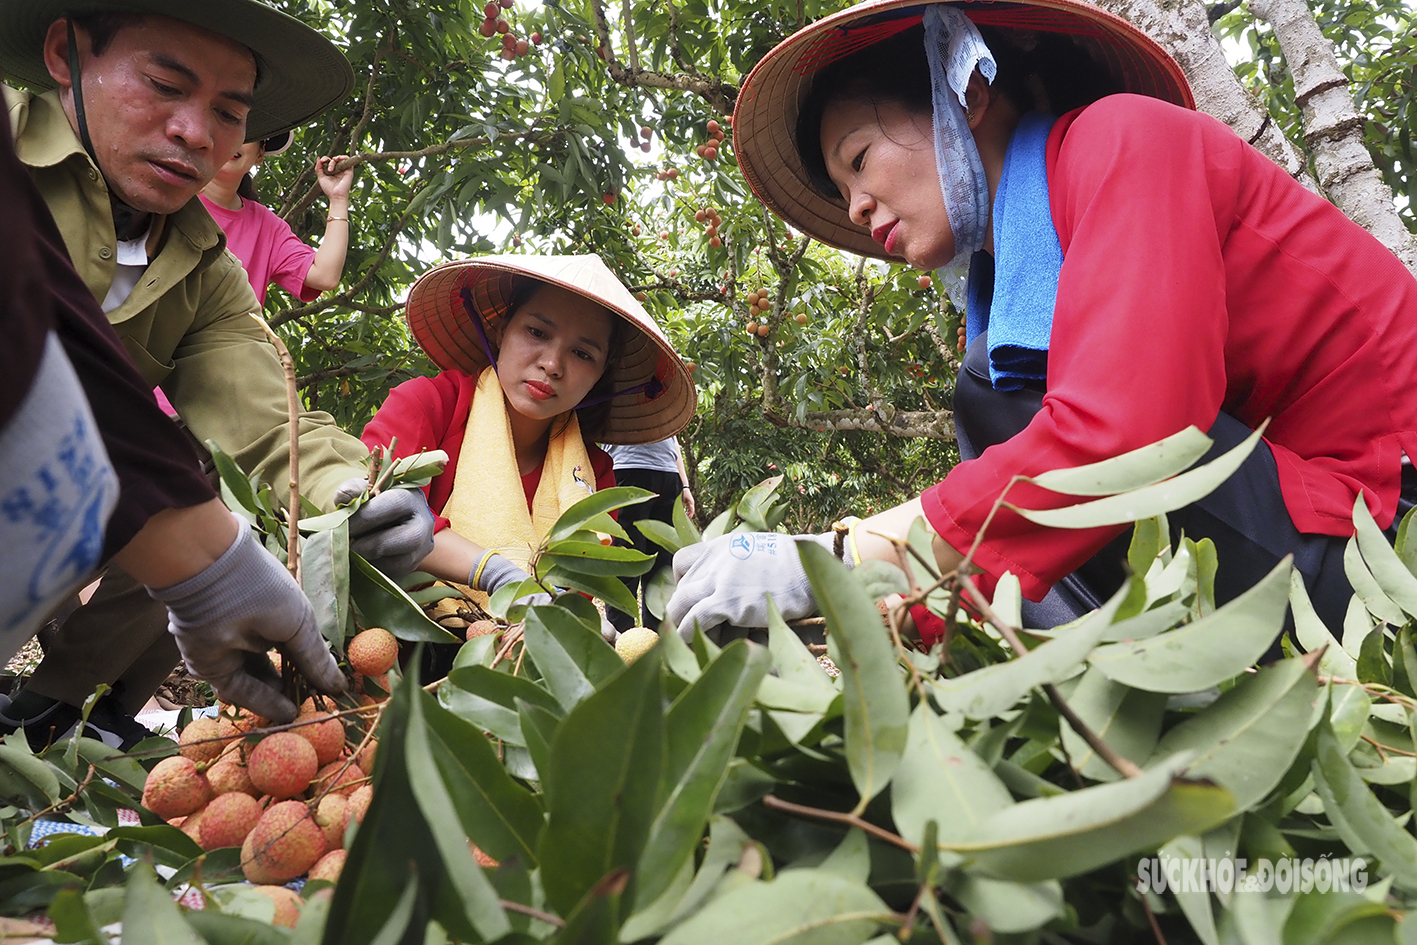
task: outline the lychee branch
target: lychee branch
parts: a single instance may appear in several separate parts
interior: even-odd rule
[[[300,509],[299,476],[299,421],[300,417],[299,390],[292,356],[287,346],[266,321],[257,313],[253,312],[251,316],[261,326],[278,353],[283,369],[286,382],[289,437],[289,479],[290,497],[287,513],[289,531],[287,545],[287,565],[292,576],[299,584],[301,577],[298,522]]]
[[[857,827],[867,833],[913,854],[919,854],[919,848],[898,835],[867,821],[855,814],[821,809],[797,804],[779,799],[773,793],[762,797],[762,804],[771,809],[806,817]]]

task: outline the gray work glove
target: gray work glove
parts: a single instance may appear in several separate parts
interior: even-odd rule
[[[474,584],[475,570],[469,574],[468,585],[482,591],[490,596],[503,586],[530,580],[531,576],[509,559],[499,554],[493,553],[483,565],[480,579]],[[545,592],[537,592],[517,599],[516,603],[531,606],[538,606],[551,603],[551,595]]]
[[[836,537],[831,533],[795,536],[768,532],[729,533],[709,541],[685,547],[674,555],[673,566],[678,585],[667,606],[666,615],[686,642],[691,641],[696,623],[704,632],[720,624],[758,628],[767,626],[766,594],[770,593],[782,616],[789,621],[814,614],[817,605],[796,547],[796,541],[814,541],[831,551]]]
[[[295,720],[297,707],[280,692],[280,680],[266,652],[276,646],[316,690],[333,695],[346,689],[345,680],[319,631],[312,605],[287,570],[257,542],[251,530],[242,522],[236,540],[219,559],[194,577],[169,587],[147,591],[169,609],[169,626],[189,671],[210,683],[222,701],[240,705],[278,724]]]
[[[413,572],[434,547],[435,520],[422,490],[409,488],[392,488],[368,499],[349,519],[350,550],[358,554],[386,575],[397,578]],[[342,505],[364,494],[369,486],[365,478],[352,478],[341,484],[335,492],[335,506]]]

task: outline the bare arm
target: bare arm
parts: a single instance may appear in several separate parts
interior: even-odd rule
[[[682,453],[676,442],[676,455],[677,467],[682,487],[681,491],[684,501],[684,507],[687,517],[691,520],[695,519],[696,509],[696,503],[691,488]]]
[[[323,292],[332,290],[338,286],[342,277],[349,244],[350,224],[349,194],[353,175],[352,168],[333,176],[327,169],[345,156],[334,158],[324,157],[317,159],[318,181],[330,202],[325,233],[305,281],[307,287]]]
[[[450,528],[445,528],[434,535],[434,550],[419,564],[419,570],[429,573],[441,580],[467,584],[473,570],[481,559],[485,551],[483,547],[459,535]]]

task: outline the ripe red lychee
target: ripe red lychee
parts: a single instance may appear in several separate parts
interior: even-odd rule
[[[256,884],[275,884],[279,882],[276,876],[270,873],[257,862],[253,845],[254,829],[243,842],[241,852],[241,864],[243,872],[249,882]]]
[[[491,620],[478,620],[471,623],[466,632],[466,639],[469,641],[477,637],[497,632],[497,624]]]
[[[274,805],[265,812],[247,838],[251,854],[249,862],[243,853],[243,871],[251,882],[260,882],[248,868],[248,863],[255,866],[259,875],[273,877],[265,882],[283,883],[303,874],[327,851],[324,834],[303,801],[283,801]]]
[[[271,924],[294,929],[298,921],[303,901],[297,893],[287,887],[279,885],[260,885],[255,887],[255,891],[272,899],[275,904],[275,912]]]
[[[296,721],[303,722],[313,718],[324,718],[316,724],[303,725],[292,731],[308,741],[316,751],[318,765],[324,765],[332,761],[342,753],[345,741],[345,734],[343,725],[338,718],[329,717],[329,713],[315,712],[309,715],[302,714]]]
[[[366,776],[372,775],[378,744],[378,738],[372,738],[361,748],[356,756],[356,763]]]
[[[191,721],[182,731],[179,742],[181,754],[198,764],[209,762],[217,758],[228,742],[214,741],[223,734],[220,720],[213,718],[198,718]]]
[[[494,868],[499,865],[499,861],[487,854],[473,843],[469,840],[469,848],[477,865],[485,868],[489,867]]]
[[[280,732],[264,738],[252,752],[248,763],[249,775],[254,786],[261,791],[281,800],[293,797],[306,790],[319,768],[318,757],[315,749],[308,740],[293,732]]]
[[[533,32],[530,37],[532,44],[538,46],[542,43],[543,39],[541,32]]]
[[[340,849],[328,851],[311,869],[307,878],[312,881],[317,880],[326,880],[332,882],[337,882],[347,859],[347,851]]]
[[[931,276],[923,274],[918,277],[917,283],[921,289],[927,289],[931,287],[932,283]]]
[[[491,19],[485,19],[479,26],[478,33],[484,37],[492,37],[496,32],[495,21]]]
[[[198,843],[206,850],[240,846],[261,817],[262,811],[256,799],[245,793],[229,793],[217,796],[204,810],[199,830]]]
[[[381,628],[370,628],[363,631],[350,640],[347,650],[348,663],[356,673],[364,676],[377,677],[390,670],[398,659],[398,643],[392,634]]]
[[[200,826],[206,809],[205,807],[186,817],[173,819],[172,825],[177,826],[190,838],[200,846]]]
[[[341,794],[331,793],[322,798],[315,812],[315,819],[324,834],[328,849],[334,850],[342,847],[344,831],[348,815],[348,798]]]
[[[372,796],[372,785],[366,784],[356,789],[349,797],[349,803],[347,809],[346,826],[350,820],[361,824],[368,810]]]
[[[316,793],[339,793],[348,796],[363,782],[365,774],[359,765],[351,762],[346,769],[344,760],[337,760],[321,768],[314,779],[313,785]]]
[[[198,772],[192,760],[181,755],[162,759],[146,777],[142,801],[142,805],[165,820],[190,814],[202,808],[212,797],[212,789],[206,778]]]
[[[254,798],[263,793],[252,784],[247,765],[242,762],[238,753],[233,752],[220,759],[207,770],[206,775],[214,793],[218,796],[236,792],[245,794]]]

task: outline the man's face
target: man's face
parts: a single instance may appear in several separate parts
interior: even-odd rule
[[[76,29],[87,123],[97,160],[110,188],[126,203],[141,212],[173,213],[192,199],[243,144],[257,74],[254,56],[247,47],[207,30],[171,18],[152,16],[119,29],[101,55],[94,56],[85,32]],[[63,20],[52,25],[46,43],[46,63],[63,91],[66,110],[77,129],[67,59],[67,32]]]

